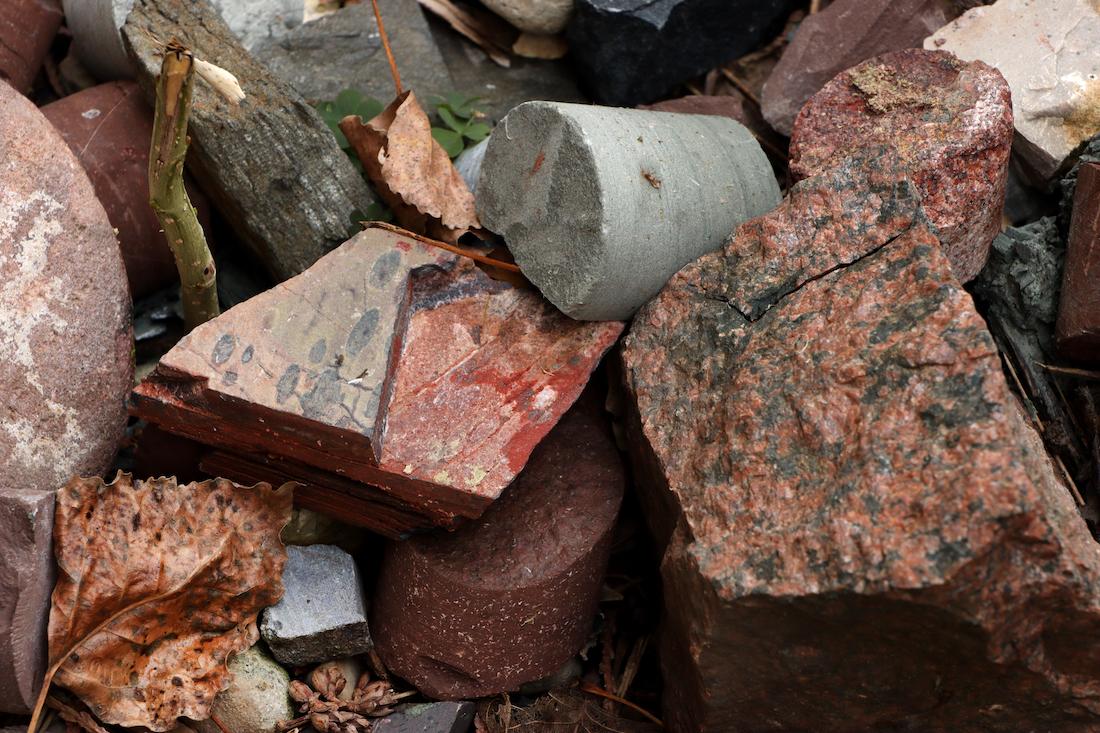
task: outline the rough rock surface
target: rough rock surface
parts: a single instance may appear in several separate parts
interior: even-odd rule
[[[992,5],[972,9],[924,41],[925,48],[948,51],[965,60],[980,60],[1000,70],[1011,88],[1016,133],[1016,149],[1036,184],[1044,184],[1062,170],[1075,148],[1100,130],[1100,9],[1093,0],[1000,0]]]
[[[286,563],[283,573],[284,596],[277,605],[265,609],[260,625],[261,634],[276,659],[283,664],[298,666],[366,653],[372,648],[362,581],[354,559],[340,548],[330,545],[288,546]]]
[[[484,5],[524,32],[546,35],[559,33],[565,29],[573,10],[574,0],[486,0]]]
[[[375,733],[467,733],[472,727],[477,706],[470,702],[435,702],[404,706],[396,712],[376,721],[372,730]]]
[[[600,103],[617,106],[633,106],[654,101],[680,83],[740,56],[758,45],[795,4],[786,0],[578,0],[568,30],[570,53],[593,97]]]
[[[280,280],[299,274],[346,239],[354,210],[366,211],[375,198],[314,109],[241,46],[207,0],[136,0],[122,32],[127,46],[138,67],[138,77],[148,99],[153,97],[153,82],[161,67],[161,47],[153,38],[176,38],[201,58],[232,70],[247,96],[238,107],[227,102],[207,83],[196,83],[189,130],[193,139],[187,165],[243,242],[250,247],[273,276]]]
[[[173,256],[149,201],[148,174],[148,142],[152,137],[153,113],[134,82],[114,82],[93,87],[42,107],[42,112],[57,129],[84,166],[112,225],[118,230],[118,238],[132,294],[137,298],[179,281]],[[188,193],[209,233],[209,205],[205,197],[192,185],[188,185]]]
[[[499,121],[513,108],[526,101],[541,100],[572,102],[588,101],[578,88],[575,74],[564,60],[541,60],[514,58],[509,69],[499,66],[477,47],[458,34],[449,25],[430,15],[428,21],[437,45],[442,54],[454,84],[453,88],[479,98],[474,107],[486,115],[486,121],[492,123]]]
[[[1082,166],[1078,172],[1071,227],[1068,241],[1056,330],[1057,350],[1068,358],[1092,362],[1100,362],[1100,164],[1090,163]]]
[[[990,243],[1000,230],[1012,135],[1012,115],[1009,88],[1000,74],[981,62],[963,63],[943,51],[904,50],[870,60],[838,75],[805,105],[796,120],[790,148],[792,174],[797,181],[827,170],[864,147],[887,145],[894,149],[908,170],[907,174],[920,191],[925,212],[937,230],[946,254],[958,279],[965,283],[977,275],[987,259]]]
[[[803,104],[837,74],[875,56],[904,49],[921,47],[925,38],[948,22],[947,3],[943,0],[836,0],[819,12],[807,17],[802,23],[763,87],[761,106],[766,120],[782,134],[790,136],[797,115]]]
[[[231,658],[228,667],[231,676],[228,689],[218,694],[211,712],[231,733],[272,733],[279,722],[292,719],[295,715],[288,693],[290,679],[287,671],[263,652],[259,646],[255,646]],[[196,724],[197,733],[220,733],[221,728],[209,718]]]
[[[556,671],[581,648],[589,634],[610,549],[613,527],[624,490],[624,471],[596,399],[582,398],[533,453],[530,463],[511,488],[478,519],[453,532],[418,536],[388,545],[372,607],[372,625],[378,653],[389,668],[429,696],[444,699],[478,697],[511,690]]]
[[[266,40],[252,49],[256,57],[311,102],[333,100],[344,89],[354,89],[385,104],[393,97],[394,87],[371,6],[369,2],[348,6],[299,27],[281,37]],[[443,94],[453,91],[454,87],[417,0],[380,0],[379,5],[404,86],[415,91],[419,100],[429,100],[433,94]]]
[[[304,3],[300,0],[211,0],[229,27],[240,40],[243,46],[251,51],[260,44],[286,35],[301,25],[304,17]]]
[[[383,230],[368,229],[319,261],[312,269],[232,309],[190,333],[162,359],[156,372],[134,391],[134,410],[163,428],[236,455],[203,462],[215,475],[291,477],[308,484],[295,496],[307,506],[389,534],[453,522],[456,516],[476,517],[515,478],[535,446],[575,400],[601,358],[622,331],[621,323],[586,324],[568,319],[532,291],[509,287],[445,252]],[[349,501],[349,494],[377,503],[365,508]]]
[[[63,17],[60,0],[5,0],[0,6],[0,80],[4,80],[21,92],[27,92],[31,87],[62,21]]]
[[[51,542],[55,490],[35,491],[17,487],[0,485],[0,535],[4,543],[4,551],[0,555],[0,712],[26,713],[33,705],[46,669],[46,630],[55,571]]]
[[[951,730],[956,731],[1089,730],[1099,719],[1100,552],[1006,386],[996,348],[917,207],[915,191],[869,154],[823,176],[800,182],[777,211],[743,225],[723,251],[705,256],[677,274],[658,298],[639,312],[623,350],[625,381],[635,407],[629,428],[642,492],[651,508],[663,506],[675,524],[662,562],[666,615],[661,654],[666,687],[665,718],[672,731],[781,730]]]
[[[132,380],[132,340],[130,302],[122,261],[109,220],[78,160],[39,110],[6,83],[0,86],[0,195],[0,416],[0,489],[56,490],[75,474],[92,475],[106,470],[112,460],[126,421],[125,398]]]

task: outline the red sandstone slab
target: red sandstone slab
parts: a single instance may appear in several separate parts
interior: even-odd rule
[[[565,317],[536,293],[494,281],[470,263],[387,231],[364,231],[305,272],[196,329],[163,358],[156,371],[134,391],[133,410],[166,430],[220,449],[215,462],[231,474],[300,476],[329,502],[363,484],[362,502],[379,502],[379,491],[408,510],[373,519],[368,511],[356,509],[354,519],[392,534],[479,515],[519,473],[535,446],[577,398],[597,364],[622,331],[621,323],[583,323]]]
[[[63,13],[59,0],[3,0],[0,4],[0,78],[7,81],[20,93],[27,93],[30,89],[62,21]]]
[[[1089,163],[1081,166],[1078,176],[1067,248],[1056,330],[1056,341],[1059,351],[1068,358],[1100,364],[1100,164]]]

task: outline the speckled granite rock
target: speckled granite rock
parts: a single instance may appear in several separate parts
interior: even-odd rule
[[[912,49],[881,56],[839,74],[807,102],[796,119],[790,149],[792,175],[797,181],[833,167],[846,157],[866,146],[888,145],[894,148],[909,170],[907,175],[918,186],[928,219],[937,228],[945,253],[962,283],[974,278],[985,263],[992,239],[1000,230],[1013,130],[1009,88],[999,73],[980,62],[963,64],[949,54]]]
[[[1008,392],[995,346],[915,204],[914,192],[869,155],[827,175],[801,182],[777,211],[742,225],[726,248],[686,267],[638,315],[623,350],[626,385],[635,403],[629,427],[643,495],[651,507],[664,506],[675,523],[661,567],[667,608],[661,654],[666,680],[665,717],[672,731],[785,730],[949,730],[953,731],[1088,730],[1100,724],[1100,552]]]
[[[81,164],[42,113],[7,84],[0,81],[0,243],[0,416],[0,489],[55,490],[76,474],[97,474],[109,467],[126,421],[125,398],[132,380],[132,341],[130,301],[122,260],[112,227]]]
[[[376,733],[466,733],[472,726],[477,707],[471,702],[436,702],[408,705],[403,707],[394,713],[376,721],[372,730]]]
[[[999,0],[991,5],[972,9],[925,40],[925,48],[948,51],[965,60],[980,60],[998,69],[1010,84],[1017,137],[1016,150],[1036,184],[1044,184],[1057,174],[1079,145],[1100,130],[1100,7],[1092,0]]]
[[[945,0],[836,0],[819,12],[807,17],[802,23],[763,87],[761,105],[765,119],[778,131],[790,136],[795,118],[805,102],[837,74],[865,60],[881,54],[921,46],[925,38],[949,21]]]
[[[553,673],[582,647],[589,635],[610,550],[613,528],[625,486],[624,471],[597,402],[591,395],[582,398],[540,444],[516,482],[478,519],[453,532],[417,536],[388,546],[374,598],[371,621],[377,650],[388,668],[431,697],[451,700],[506,692]]]

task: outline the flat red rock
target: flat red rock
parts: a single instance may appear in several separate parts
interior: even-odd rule
[[[1077,179],[1077,186],[1074,197],[1070,233],[1067,247],[1056,329],[1056,341],[1059,352],[1070,358],[1095,364],[1100,363],[1100,164],[1086,163],[1081,166]]]
[[[923,206],[961,283],[975,277],[986,261],[991,243],[1000,230],[1007,178],[1007,168],[1013,137],[1013,121],[1009,87],[999,71],[981,62],[963,63],[947,52],[912,49],[883,55],[840,73],[805,104],[795,121],[790,148],[790,168],[795,181],[827,171],[848,157],[872,147],[893,147],[907,170],[906,175],[920,190]]]
[[[387,231],[371,229],[357,235],[306,272],[238,306],[192,332],[163,358],[155,373],[134,391],[134,409],[161,427],[218,449],[203,465],[233,476],[297,477],[308,485],[301,501],[330,513],[339,505],[374,502],[378,511],[350,509],[354,520],[390,534],[480,515],[524,466],[532,450],[579,395],[594,368],[622,331],[621,323],[581,323],[565,317],[534,292],[494,281],[467,261]]]
[[[0,80],[5,80],[20,92],[25,93],[29,91],[42,65],[44,59],[62,22],[63,16],[60,0],[4,0],[0,5]]]
[[[108,218],[78,160],[39,110],[7,83],[0,81],[0,514],[22,512],[27,506],[38,505],[75,475],[95,475],[109,468],[126,422],[125,397],[132,383],[132,341],[130,299],[118,246]],[[23,536],[3,546],[8,556],[0,565],[0,599],[20,599],[14,616],[0,609],[0,710],[25,710],[40,675],[42,645],[26,639],[27,619],[44,617],[48,609],[49,576],[28,571],[41,565],[38,553],[49,555],[49,544],[36,533],[49,532],[49,512],[44,511],[25,517],[9,516],[3,526],[19,526]],[[3,565],[19,570],[4,573]]]

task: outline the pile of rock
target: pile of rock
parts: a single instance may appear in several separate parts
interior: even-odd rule
[[[70,476],[111,469],[128,417],[142,420],[143,464],[251,482],[298,482],[279,602],[259,616],[260,643],[230,660],[230,681],[197,733],[470,731],[477,699],[587,681],[616,696],[610,661],[576,663],[594,642],[608,655],[615,624],[598,620],[624,505],[643,515],[659,556],[663,604],[657,644],[664,722],[669,730],[1088,730],[1100,722],[1100,550],[1084,518],[1100,523],[1100,394],[1086,383],[1100,363],[1100,300],[1092,272],[1100,261],[1100,123],[1094,97],[1100,10],[1087,0],[1005,0],[969,10],[940,0],[836,1],[800,20],[754,105],[752,95],[657,101],[686,81],[765,44],[803,10],[790,1],[485,0],[487,6],[525,34],[564,34],[590,94],[608,104],[658,103],[642,111],[528,99],[530,87],[492,99],[517,101],[487,140],[460,160],[487,237],[507,246],[525,280],[519,285],[421,236],[381,225],[346,233],[376,197],[310,104],[349,88],[386,99],[384,55],[366,2],[307,20],[298,1],[114,0],[63,3],[75,57],[103,82],[38,108],[28,99],[63,18],[59,0],[28,0],[0,10],[0,145],[0,639],[0,713],[27,713],[44,673],[54,495]],[[189,188],[207,228],[277,283],[177,339],[134,387],[131,298],[175,287],[175,264],[146,203],[151,88],[167,36],[234,70],[248,96],[235,108],[205,86],[196,87]],[[382,8],[407,81],[426,96],[479,66],[459,62],[413,0],[383,0]],[[1047,185],[1062,213],[1001,233],[1006,195]],[[372,679],[421,699],[371,723],[346,711]]]

